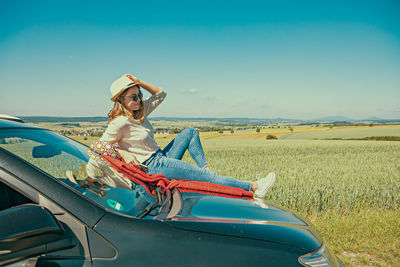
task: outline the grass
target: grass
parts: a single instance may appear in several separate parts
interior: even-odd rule
[[[362,140],[379,141],[400,141],[400,136],[370,136],[372,137],[356,138],[328,138],[324,140]]]
[[[312,214],[309,218],[322,234],[329,244],[334,253],[343,261],[346,266],[400,266],[400,210],[386,210],[364,209],[345,216],[338,216],[336,212],[330,211]]]
[[[400,136],[400,126],[396,126],[377,126],[371,127],[367,126],[359,127],[336,127],[332,128],[326,127],[321,127],[317,130],[311,131],[301,131],[301,129],[295,129],[294,132],[281,137],[283,139],[317,139],[346,138],[362,138],[374,136]]]

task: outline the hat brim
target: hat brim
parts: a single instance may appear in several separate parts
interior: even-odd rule
[[[109,99],[114,102],[115,102],[120,95],[126,90],[134,86],[138,86],[140,90],[140,84],[130,83],[132,84],[130,84],[124,88],[123,88],[115,95],[111,98]]]

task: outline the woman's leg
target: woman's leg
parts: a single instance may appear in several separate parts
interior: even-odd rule
[[[190,154],[196,163],[198,167],[203,168],[209,165],[206,162],[204,153],[197,131],[193,128],[186,128],[177,135],[163,150],[163,152],[166,157],[181,160],[186,150],[188,150]]]
[[[171,180],[171,179],[195,181],[200,181],[209,182],[217,184],[230,186],[244,189],[250,191],[252,183],[247,181],[238,180],[233,178],[219,175],[211,171],[201,168],[195,166],[191,164],[177,159],[169,158],[165,157],[161,153],[152,158],[148,163],[149,173],[155,174],[160,173],[166,176],[167,179]]]

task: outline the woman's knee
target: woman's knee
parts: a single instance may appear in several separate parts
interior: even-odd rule
[[[194,136],[198,135],[197,131],[195,131],[197,130],[191,127],[187,127],[189,128],[185,128],[182,132],[186,133],[184,134],[190,134],[188,135]]]

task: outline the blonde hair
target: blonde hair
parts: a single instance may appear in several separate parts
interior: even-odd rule
[[[108,112],[109,123],[116,118],[120,116],[124,116],[128,118],[129,119],[133,118],[140,121],[141,124],[144,120],[144,105],[142,99],[140,100],[139,109],[139,110],[131,112],[122,104],[122,100],[125,96],[129,88],[127,88],[116,100],[112,109]],[[140,87],[139,90],[140,92]]]

